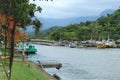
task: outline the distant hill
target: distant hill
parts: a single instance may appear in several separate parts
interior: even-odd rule
[[[65,26],[69,24],[76,23],[84,22],[88,20],[95,20],[99,17],[95,16],[88,16],[86,17],[77,17],[79,18],[75,17],[71,18],[59,19],[55,19],[43,18],[39,18],[39,19],[42,23],[43,24],[42,29],[44,30],[54,26]]]
[[[75,17],[62,19],[58,19],[46,18],[41,18],[43,17],[38,18],[42,23],[43,24],[42,29],[43,30],[47,29],[54,26],[65,26],[69,24],[76,23],[84,22],[89,20],[93,21],[97,19],[102,16],[106,16],[108,13],[111,14],[116,10],[108,9],[106,10],[104,10],[104,11],[99,14],[101,15],[89,16],[83,17],[85,16],[81,17]]]
[[[42,30],[48,29],[54,26],[67,26],[69,24],[76,23],[80,24],[78,23],[83,22],[90,20],[93,21],[98,19],[98,18],[102,16],[106,16],[107,14],[111,14],[116,10],[108,9],[106,10],[104,10],[104,11],[99,14],[101,15],[89,16],[83,17],[85,16],[79,17],[75,17],[62,19],[58,19],[46,18],[41,18],[43,17],[37,18],[42,22],[43,26],[42,24]],[[33,34],[33,31],[30,30],[32,30],[31,27],[29,28],[27,28],[27,32],[31,33],[32,32]]]
[[[116,11],[111,9],[107,9],[103,11],[102,11],[99,16],[107,16],[107,14],[111,14],[115,12]]]

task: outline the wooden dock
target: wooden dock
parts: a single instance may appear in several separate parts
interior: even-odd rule
[[[32,43],[32,44],[45,45],[49,46],[53,45],[56,41],[45,40],[41,39],[31,39],[28,41]],[[27,41],[28,40],[24,41],[27,42]]]
[[[43,68],[55,68],[59,70],[62,66],[62,64],[60,63],[40,63],[40,61],[38,61],[38,65]]]
[[[41,65],[45,68],[54,68],[59,69],[63,66],[62,65],[61,63],[45,63]]]

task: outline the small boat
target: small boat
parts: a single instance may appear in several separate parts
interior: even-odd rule
[[[62,42],[57,42],[52,46],[64,46],[66,45]]]
[[[71,48],[76,48],[77,45],[74,43],[70,43],[69,46]]]
[[[97,48],[106,48],[105,44],[97,44]]]
[[[26,43],[19,43],[21,44],[17,44],[17,48],[18,52],[22,53],[22,52],[26,52],[24,53],[28,55],[29,54],[34,54],[38,51],[37,50],[34,45]],[[23,50],[24,50],[25,51],[23,51]]]
[[[99,48],[106,48],[106,46],[104,42],[100,42],[100,41],[96,43],[98,49]]]
[[[33,54],[37,52],[37,50],[34,45],[29,45],[28,49],[27,47],[25,51],[26,54],[31,54],[29,53]]]
[[[117,46],[114,40],[110,39],[109,39],[105,42],[106,48],[113,48],[117,47]]]
[[[105,41],[106,48],[116,48],[117,46],[114,40],[112,38],[111,40],[108,32],[108,37],[107,41]]]
[[[82,45],[78,45],[77,48],[84,48],[86,46]]]

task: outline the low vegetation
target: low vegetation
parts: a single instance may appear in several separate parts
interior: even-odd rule
[[[28,63],[30,62],[24,61],[26,62],[20,61],[16,60],[18,61],[14,61],[13,64],[13,68],[12,66],[13,70],[12,73],[11,80],[47,80],[43,74],[37,69],[33,66]],[[7,80],[6,76],[4,72],[1,71],[3,71],[3,67],[1,65],[0,68],[0,80]]]

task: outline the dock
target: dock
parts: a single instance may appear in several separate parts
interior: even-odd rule
[[[61,63],[43,63],[45,64],[40,64],[45,68],[54,68],[59,69],[63,66],[62,65]]]
[[[43,68],[55,68],[59,70],[62,66],[62,64],[60,63],[40,63],[40,61],[38,61],[38,66],[42,67]]]
[[[32,44],[45,45],[49,46],[53,45],[56,41],[47,40],[39,39],[31,39],[28,41],[32,43]],[[27,42],[27,41],[28,40],[24,41]]]

